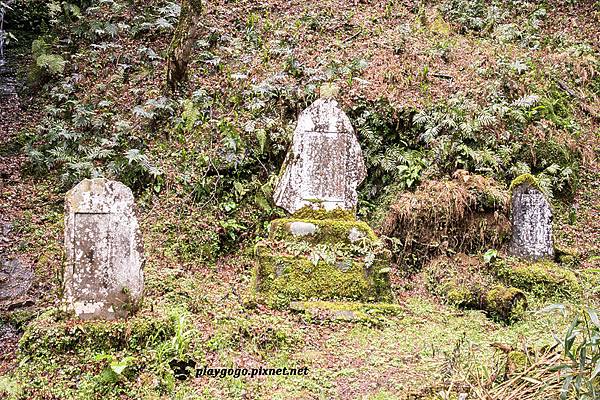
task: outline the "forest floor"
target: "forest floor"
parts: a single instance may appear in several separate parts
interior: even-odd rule
[[[160,190],[144,192],[137,204],[147,259],[145,267],[145,299],[137,319],[167,317],[180,331],[155,347],[85,348],[85,340],[94,340],[94,329],[74,323],[44,326],[44,316],[58,308],[63,262],[63,189],[56,174],[41,175],[31,170],[24,137],[41,121],[46,99],[26,96],[22,98],[0,98],[0,241],[1,279],[8,279],[8,260],[17,260],[20,275],[32,278],[18,297],[0,297],[0,392],[19,398],[58,399],[69,398],[294,399],[454,399],[467,392],[470,398],[489,399],[522,398],[523,393],[537,399],[555,397],[561,382],[558,375],[544,375],[546,386],[514,369],[513,350],[524,351],[530,365],[540,364],[560,350],[555,345],[584,307],[600,307],[600,280],[582,280],[583,294],[571,297],[531,298],[524,318],[509,325],[489,318],[483,311],[454,308],[427,292],[420,276],[407,277],[400,265],[393,265],[394,301],[401,310],[392,315],[378,313],[377,306],[367,306],[366,316],[350,321],[271,308],[248,301],[255,262],[252,256],[254,242],[265,233],[262,221],[232,231],[243,238],[211,260],[195,248],[206,243],[200,233],[218,221],[207,219],[201,203],[189,208],[193,193],[182,193],[185,158],[182,152],[197,137],[173,138],[170,132],[154,132],[149,154],[165,170],[166,180]],[[330,2],[307,10],[303,2],[271,2],[269,12],[254,9],[251,2],[242,2],[235,8],[217,3],[207,11],[206,26],[235,25],[237,18],[249,9],[270,15],[276,27],[300,26],[296,15],[305,14],[304,25],[327,20],[332,29],[296,33],[297,60],[307,70],[318,69],[319,52],[332,51],[348,64],[367,50],[370,54],[369,68],[361,72],[358,85],[349,79],[341,103],[349,107],[357,91],[367,98],[389,97],[399,107],[426,107],[459,90],[476,100],[488,80],[474,70],[504,54],[524,51],[516,46],[509,49],[452,31],[437,15],[434,6],[423,9],[432,31],[417,31],[417,39],[404,42],[402,30],[366,35],[393,24],[380,24],[386,9],[362,4],[354,14],[349,3]],[[597,158],[600,143],[599,122],[574,106],[576,118],[582,125],[581,145],[584,156],[579,187],[569,202],[555,201],[554,233],[558,245],[575,249],[582,259],[575,272],[600,272],[600,165]],[[111,98],[124,113],[152,97],[162,74],[141,69],[126,86],[115,89],[105,84],[118,73],[81,61],[81,98]],[[211,62],[204,53],[195,61],[191,86],[212,89],[231,84],[227,90],[248,90],[231,83],[230,72],[245,64],[247,75],[267,76],[281,66],[255,57],[242,57],[234,45],[218,54],[228,64],[228,74],[208,74],[204,68]],[[588,42],[598,50],[600,26],[591,1],[576,12],[560,3],[544,25],[544,34],[567,34],[571,40]],[[177,359],[192,357],[199,368],[308,368],[308,376],[202,377],[173,380],[161,351]],[[28,354],[18,349],[18,339],[37,316],[40,331],[36,350]],[[407,77],[418,76],[425,62],[434,73],[456,75],[456,80],[440,78],[426,88]],[[417,24],[418,12],[406,5],[390,20]],[[531,65],[550,63],[563,55],[545,51],[533,52]],[[452,46],[450,61],[445,60],[444,49],[434,42],[441,37]],[[394,58],[394,45],[407,46],[403,63]],[[138,52],[134,39],[120,42],[130,55]],[[112,363],[125,365],[124,374],[107,375]],[[346,37],[331,44],[330,36],[342,31]],[[230,235],[226,224],[219,225],[218,235]],[[124,337],[135,336],[133,319]],[[166,48],[166,39],[152,41],[159,48]],[[74,344],[61,354],[54,348]],[[319,11],[320,7],[337,10],[329,14]],[[283,34],[273,27],[273,36]]]

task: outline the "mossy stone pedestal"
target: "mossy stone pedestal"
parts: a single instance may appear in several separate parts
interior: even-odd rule
[[[257,261],[255,276],[255,288],[258,299],[272,307],[278,308],[287,307],[291,301],[322,300],[386,301],[391,298],[389,279],[389,255],[371,228],[365,223],[354,219],[349,212],[321,212],[312,210],[311,216],[301,210],[291,218],[279,219],[270,222],[269,238],[257,244],[255,250]]]

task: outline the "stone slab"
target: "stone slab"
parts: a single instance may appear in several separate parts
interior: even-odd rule
[[[66,194],[65,203],[65,235],[66,261],[64,280],[65,289],[64,294],[68,308],[74,311],[76,315],[83,319],[113,319],[127,316],[138,307],[143,291],[143,253],[142,240],[134,210],[134,199],[131,190],[121,183],[101,178],[84,180]]]
[[[319,99],[301,113],[293,138],[292,147],[286,158],[281,177],[275,189],[274,198],[276,204],[282,207],[292,214],[304,207],[321,208],[327,210],[340,209],[355,210],[357,202],[357,188],[366,176],[366,170],[360,146],[349,119],[334,99]]]
[[[511,209],[512,238],[509,246],[509,253],[518,257],[535,260],[543,258],[552,258],[554,255],[552,229],[552,213],[550,205],[545,196],[528,182],[524,182],[513,189]]]

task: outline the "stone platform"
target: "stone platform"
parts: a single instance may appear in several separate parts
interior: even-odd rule
[[[345,219],[331,219],[319,216],[311,218],[292,218],[278,219],[271,222],[268,239],[256,244],[255,253],[257,261],[254,277],[254,286],[259,299],[273,307],[286,307],[291,301],[312,300],[336,300],[385,301],[391,298],[389,279],[389,254],[371,228],[365,223],[349,217]]]

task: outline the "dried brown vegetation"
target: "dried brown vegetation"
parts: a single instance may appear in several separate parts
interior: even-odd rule
[[[480,250],[484,246],[495,246],[502,243],[510,231],[510,224],[508,218],[508,192],[492,179],[476,175],[472,175],[460,170],[454,174],[454,179],[443,181],[434,180],[426,181],[412,193],[401,193],[391,207],[380,228],[380,232],[384,235],[396,238],[400,241],[400,253],[418,255],[421,262],[450,248],[465,252]]]

